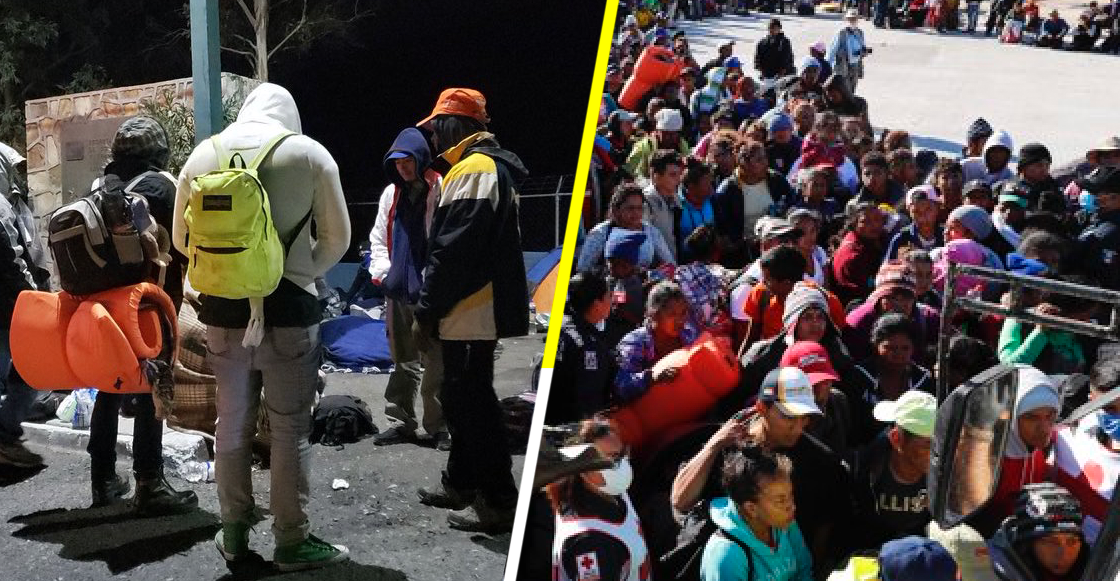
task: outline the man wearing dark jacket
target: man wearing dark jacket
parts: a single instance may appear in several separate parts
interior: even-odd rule
[[[118,128],[111,147],[111,160],[104,170],[105,177],[116,176],[124,183],[127,192],[143,196],[147,202],[151,216],[159,226],[171,232],[177,181],[166,170],[170,153],[166,132],[155,119],[140,115],[126,121]],[[136,482],[135,506],[142,512],[149,514],[171,514],[193,510],[197,505],[197,495],[191,491],[175,491],[163,474],[162,438],[163,422],[157,418],[152,394],[139,394],[133,397],[135,402],[133,471]],[[115,469],[119,411],[126,396],[102,391],[95,400],[90,423],[90,436],[87,448],[91,462],[91,486],[93,506],[107,505],[116,502],[129,491],[128,480],[118,475]],[[185,256],[175,249],[170,249],[171,259],[163,278],[163,287],[178,312],[183,299],[183,279],[187,265]]]
[[[494,352],[498,338],[522,336],[528,333],[527,285],[520,241],[517,194],[513,185],[528,173],[516,155],[500,148],[494,136],[486,131],[487,115],[484,95],[472,89],[452,88],[442,92],[432,114],[417,125],[431,131],[436,151],[443,151],[439,161],[448,166],[430,232],[427,265],[416,311],[414,331],[420,343],[427,336],[439,336],[444,363],[444,379],[441,396],[448,427],[454,442],[440,487],[419,490],[422,503],[455,510],[447,517],[452,528],[495,533],[511,531],[518,495],[511,470],[512,462],[502,425],[501,412],[493,386]]]
[[[385,392],[387,418],[391,425],[373,439],[376,445],[388,445],[414,440],[419,423],[414,404],[418,390],[423,401],[423,427],[440,451],[450,450],[451,442],[445,426],[438,391],[442,382],[443,368],[440,349],[433,338],[429,349],[420,350],[412,338],[413,312],[420,293],[428,243],[428,232],[440,191],[440,176],[430,168],[432,157],[429,145],[420,130],[410,127],[400,133],[385,156],[383,166],[391,181],[382,193],[374,226],[370,236],[371,246],[370,275],[375,284],[380,284],[387,299],[389,345],[394,364]]]
[[[1097,210],[1093,215],[1089,225],[1078,238],[1075,247],[1075,254],[1070,264],[1078,265],[1089,275],[1095,278],[1102,287],[1112,290],[1120,290],[1120,248],[1120,167],[1102,167],[1093,171],[1086,179],[1078,181],[1078,185],[1092,194]]]
[[[1060,213],[1065,211],[1065,198],[1060,193],[1060,185],[1051,175],[1050,171],[1052,160],[1049,150],[1042,143],[1029,143],[1022,146],[1019,151],[1019,162],[1016,168],[1019,180],[1028,203],[1028,210],[1058,211]],[[1046,206],[1040,208],[1040,203]],[[1056,203],[1060,207],[1053,207]]]
[[[23,161],[23,157],[6,146],[0,154],[0,236],[0,325],[0,382],[5,388],[7,396],[0,404],[0,463],[26,468],[42,465],[42,457],[28,450],[20,440],[22,436],[21,421],[26,417],[35,394],[12,365],[9,338],[9,328],[16,300],[20,292],[25,290],[50,289],[46,286],[49,275],[37,262],[34,252],[39,245],[33,225],[22,219],[21,209],[28,209],[17,171],[17,165]]]
[[[761,79],[774,79],[781,76],[794,73],[793,56],[792,46],[788,38],[783,34],[781,21],[777,19],[772,19],[769,26],[769,35],[757,43],[755,52],[754,67],[759,71]]]

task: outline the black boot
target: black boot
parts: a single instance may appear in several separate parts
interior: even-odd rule
[[[92,502],[91,507],[96,508],[110,505],[121,501],[124,496],[128,494],[130,488],[128,480],[115,473],[113,473],[110,477],[106,478],[98,477],[94,477],[91,482]]]
[[[177,491],[172,488],[162,472],[152,475],[146,475],[136,474],[137,489],[133,500],[136,510],[143,514],[174,514],[188,512],[198,507],[198,496],[192,491]]]
[[[456,510],[461,510],[471,506],[477,494],[475,490],[461,490],[449,485],[446,472],[444,472],[441,479],[441,485],[437,487],[424,487],[419,489],[418,493],[421,503],[432,507]]]

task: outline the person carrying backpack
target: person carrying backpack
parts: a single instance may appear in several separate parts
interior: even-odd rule
[[[811,556],[794,518],[795,506],[791,473],[794,466],[788,457],[758,446],[749,446],[727,456],[722,467],[722,483],[727,495],[711,501],[710,517],[719,529],[708,540],[703,553],[700,580],[707,581],[811,581],[813,577]]]
[[[120,408],[125,399],[135,397],[134,451],[133,470],[136,481],[135,508],[144,514],[168,514],[188,511],[197,507],[198,499],[193,491],[174,491],[163,474],[162,440],[163,422],[156,418],[156,409],[151,394],[128,395],[102,391],[96,397],[90,421],[90,437],[87,449],[91,459],[92,506],[103,506],[116,502],[129,491],[129,481],[116,473],[116,449]],[[151,218],[169,232],[171,228],[175,193],[175,179],[165,172],[170,155],[166,131],[156,120],[144,115],[125,120],[118,129],[112,143],[110,161],[103,172],[105,176],[117,176],[125,185],[124,192],[142,196],[147,202]],[[173,249],[171,262],[165,274],[162,287],[171,299],[177,313],[183,300],[183,277],[186,265],[184,256]],[[107,178],[99,178],[93,183],[95,189],[108,182]]]
[[[509,531],[512,527],[518,494],[511,471],[512,461],[502,422],[502,414],[493,385],[495,348],[499,338],[527,335],[529,326],[528,295],[518,222],[518,199],[515,187],[528,173],[516,155],[500,148],[493,134],[486,132],[487,116],[485,96],[473,89],[451,88],[442,92],[431,115],[417,125],[432,132],[433,143],[443,165],[451,167],[444,173],[443,189],[433,219],[423,285],[415,312],[414,333],[420,346],[429,337],[439,337],[444,365],[444,379],[440,397],[453,444],[440,488],[418,490],[422,504],[455,510],[447,518],[453,528],[493,533]]]
[[[342,258],[350,242],[350,224],[336,162],[322,145],[301,133],[300,117],[293,97],[285,88],[266,82],[250,92],[233,123],[213,139],[198,145],[185,164],[176,191],[173,244],[190,259],[190,283],[202,294],[199,320],[207,326],[207,345],[219,389],[216,441],[216,468],[222,527],[215,540],[223,557],[232,561],[248,555],[249,527],[254,510],[251,480],[252,444],[262,389],[268,408],[271,431],[271,469],[270,508],[274,517],[275,563],[281,571],[314,568],[349,559],[346,547],[328,544],[309,533],[308,499],[311,419],[321,356],[319,325],[321,317],[314,281]],[[252,319],[262,332],[257,343],[245,340]],[[261,243],[278,239],[288,248],[261,249]],[[228,227],[230,222],[253,225],[249,232]],[[225,230],[235,244],[214,235]],[[229,188],[214,187],[225,175]],[[266,274],[282,271],[278,282]],[[311,236],[310,220],[315,222],[315,238]]]

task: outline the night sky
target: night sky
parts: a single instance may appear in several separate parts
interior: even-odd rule
[[[502,146],[518,154],[534,178],[575,172],[605,0],[384,0],[376,4],[376,15],[362,22],[358,35],[360,48],[341,49],[337,43],[325,42],[304,53],[280,53],[270,64],[270,80],[289,88],[299,105],[304,133],[323,143],[339,163],[357,241],[365,238],[374,218],[372,206],[386,182],[380,162],[398,132],[429,115],[442,88],[464,86],[480,90],[487,98],[492,130]],[[138,55],[138,59],[118,59],[108,68],[115,85],[132,85],[190,75],[189,54],[184,40],[180,48]],[[184,6],[183,0],[120,0],[121,16],[110,24],[113,45],[118,53],[136,50],[149,40],[117,31],[140,18],[156,18],[179,26],[173,8]],[[241,56],[223,53],[223,71],[249,75]]]

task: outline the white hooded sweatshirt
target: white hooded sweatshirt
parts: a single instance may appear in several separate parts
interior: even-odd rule
[[[284,139],[261,164],[259,175],[269,197],[273,221],[282,239],[290,239],[293,229],[311,208],[317,237],[311,238],[311,225],[307,224],[291,246],[285,265],[284,277],[311,294],[316,295],[314,279],[324,274],[342,258],[350,243],[351,229],[337,164],[327,150],[316,141],[302,134],[300,118],[294,99],[285,88],[265,82],[248,95],[234,123],[220,133],[221,144],[229,155],[240,151],[245,160],[252,160],[261,147],[280,131],[288,130],[297,134]],[[172,237],[175,247],[186,255],[187,229],[184,216],[190,193],[190,183],[193,178],[218,168],[217,155],[211,143],[205,140],[194,149],[178,178]]]

